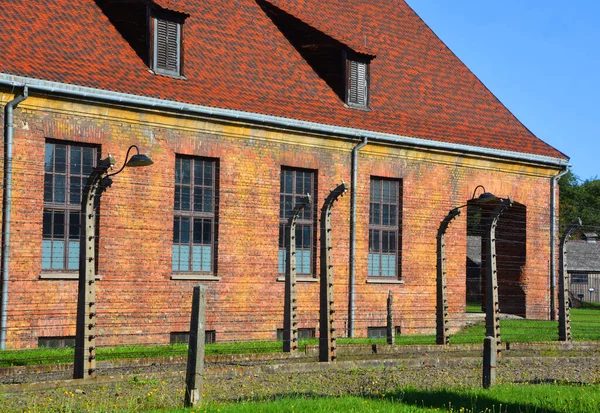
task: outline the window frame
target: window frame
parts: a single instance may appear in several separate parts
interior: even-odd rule
[[[345,102],[347,106],[355,109],[370,110],[369,104],[370,100],[370,63],[369,59],[357,55],[357,54],[346,51],[345,54]],[[356,92],[353,93],[353,84],[352,80],[353,70],[353,65],[356,65],[356,76],[358,85],[356,87]],[[359,77],[359,68],[364,65],[364,83],[361,83],[361,79]],[[359,102],[359,90],[364,88],[364,98]],[[356,100],[353,99],[353,94],[356,95]]]
[[[46,139],[44,146],[44,181],[42,223],[42,233],[41,278],[77,278],[79,270],[79,258],[81,218],[81,200],[87,179],[100,160],[101,150],[99,145],[51,139]],[[64,240],[62,263],[62,268],[54,268],[54,261],[52,251],[54,247],[54,240]],[[65,146],[65,173],[56,171],[56,146]],[[55,202],[56,176],[64,176],[64,202]],[[63,238],[54,237],[56,212],[64,212]],[[72,148],[81,148],[80,161],[81,173],[72,173]],[[77,203],[71,203],[72,178],[80,178],[79,200]],[[85,175],[83,148],[92,148],[92,165],[89,173]],[[70,256],[70,240],[76,243],[77,264],[75,268],[69,268]],[[51,172],[47,170],[46,155],[48,145],[53,145],[53,163]],[[50,268],[44,267],[44,262],[46,258],[44,254],[44,241],[51,241],[51,252],[48,258],[50,262]],[[71,237],[71,216],[74,212],[79,215],[79,223],[74,237]],[[47,176],[52,176],[52,201],[47,201],[46,197],[48,192],[47,183]],[[47,236],[46,215],[49,211],[51,213],[50,230],[50,236]],[[96,237],[96,254],[98,251],[98,235]],[[98,220],[96,224],[97,235],[99,230]]]
[[[368,233],[368,263],[367,268],[368,280],[393,281],[402,281],[402,205],[403,185],[401,179],[374,176],[370,176],[369,185],[369,210]],[[383,275],[383,255],[395,255],[394,275]],[[389,241],[392,239],[388,237],[388,253],[384,254],[384,232],[393,232],[396,231],[395,244],[395,248],[393,248],[393,254],[390,254]],[[395,206],[394,224],[384,224],[384,205],[388,205],[388,212],[390,206]],[[388,198],[389,202],[384,202],[384,191],[383,186],[386,182],[395,185],[396,198],[392,199],[390,194]],[[374,202],[374,183],[378,181],[381,185],[380,195],[378,202]],[[379,232],[378,246],[378,250],[373,250],[374,238],[374,231]],[[373,207],[375,205],[379,205],[379,223],[375,223],[373,218],[376,212]],[[378,266],[375,275],[375,270],[371,263],[377,256],[378,260]],[[391,214],[388,214],[388,223],[390,219]],[[388,272],[390,267],[388,261]]]
[[[151,17],[152,25],[152,70],[157,74],[175,77],[183,77],[183,21],[178,21],[178,19],[162,15],[154,15]],[[175,42],[176,46],[176,69],[171,69],[167,67],[159,67],[158,56],[159,40],[159,22],[164,22],[167,26],[167,33],[168,31],[168,25],[172,24],[176,25],[177,34]],[[169,43],[167,41],[165,55],[169,54]]]
[[[183,155],[176,154],[175,159],[174,182],[173,229],[171,264],[172,279],[200,279],[217,280],[218,268],[218,215],[219,183],[219,159],[207,157]],[[210,189],[212,193],[210,199],[212,206],[212,212],[194,210],[195,188]],[[194,220],[210,220],[210,244],[196,243],[194,239]],[[195,184],[195,172],[196,162],[210,163],[212,174],[211,186]],[[200,269],[194,269],[194,246],[205,246],[210,245],[210,271],[202,269],[204,261],[200,259]],[[180,160],[190,160],[190,177],[189,184],[177,183],[177,168]],[[181,218],[189,219],[188,240],[185,244],[176,240],[176,223],[179,218],[181,224]],[[177,209],[177,195],[178,187],[189,187],[189,209]],[[177,246],[189,246],[187,269],[181,269],[181,250],[178,251],[179,265],[175,270],[175,248]],[[204,181],[204,176],[206,164],[202,168],[202,176]],[[203,191],[202,206],[205,200]],[[203,227],[201,237],[205,236]],[[183,234],[180,228],[179,235]]]
[[[286,229],[289,219],[284,212],[284,196],[292,196],[291,211],[296,205],[297,197],[305,196],[307,194],[297,192],[297,173],[299,172],[311,174],[310,194],[313,201],[310,205],[308,210],[303,211],[299,216],[297,222],[297,234],[301,227],[311,226],[310,235],[310,248],[300,248],[296,246],[297,253],[299,249],[310,251],[310,272],[298,272],[298,268],[301,264],[298,263],[299,257],[297,254],[297,276],[301,278],[316,278],[317,220],[317,210],[315,201],[318,188],[318,177],[317,170],[311,169],[285,166],[281,166],[280,171],[280,184],[279,195],[280,199],[279,210],[279,222],[278,226],[279,230],[278,243],[278,265],[277,272],[279,277],[283,277],[286,273],[287,243],[285,239]],[[285,188],[285,172],[292,172],[292,192],[284,192]],[[297,242],[301,242],[300,237],[296,237]],[[308,213],[309,217],[305,218]]]

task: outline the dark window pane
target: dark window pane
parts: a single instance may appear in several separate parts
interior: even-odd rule
[[[203,191],[202,187],[195,186],[194,188],[194,192],[193,196],[194,200],[194,211],[203,211],[203,203],[202,205],[203,199],[203,195],[204,191]]]
[[[212,201],[212,189],[205,189],[204,194],[204,198],[203,202],[204,204],[204,212],[212,212],[213,208]]]
[[[383,216],[382,225],[389,225],[390,221],[390,216],[389,218],[390,213],[389,209],[389,205],[383,205]]]
[[[65,236],[65,212],[63,211],[54,211],[53,234],[53,238],[64,238]]]
[[[188,186],[182,186],[181,189],[181,210],[185,210],[186,211],[190,210],[191,205],[190,204],[190,187]]]
[[[54,190],[53,185],[53,176],[52,174],[46,173],[44,177],[44,202],[53,202],[53,194]]]
[[[389,188],[390,186],[390,182],[388,181],[384,181],[382,182],[383,190],[383,197],[382,202],[385,203],[390,203],[390,192]]]
[[[181,210],[181,187],[178,185],[175,186],[174,195],[174,209],[177,210]]]
[[[203,220],[199,219],[195,219],[194,221],[193,232],[193,243],[196,244],[202,244],[202,242]]]
[[[191,160],[189,159],[181,159],[182,164],[181,177],[181,183],[184,184],[189,184],[190,182],[190,178]]]
[[[378,225],[382,224],[381,223],[381,205],[379,204],[372,204],[373,206],[373,224]]]
[[[203,170],[204,162],[196,160],[194,163],[194,181],[195,185],[203,185]]]
[[[52,215],[53,215],[52,211],[46,210],[44,210],[43,215],[43,238],[52,238]]]
[[[307,172],[305,177],[304,184],[304,188],[302,192],[304,195],[308,194],[312,196],[312,175],[314,175],[310,172]]]
[[[372,251],[375,252],[379,252],[380,250],[380,231],[376,230],[373,231]]]
[[[284,195],[280,195],[280,218],[285,218],[285,197]]]
[[[208,245],[212,244],[212,221],[208,219],[206,219],[202,221],[204,221],[203,230],[203,244]]]
[[[66,177],[63,175],[55,175],[54,178],[54,202],[59,203],[64,203],[65,201],[65,189],[66,191],[65,185]]]
[[[383,253],[387,253],[389,250],[389,232],[385,231],[383,231],[382,234],[382,251]]]
[[[373,190],[372,199],[373,202],[381,202],[381,181],[379,180],[374,180],[372,183]]]
[[[64,145],[56,145],[55,148],[55,166],[54,171],[57,173],[65,173],[66,171],[66,146]]]
[[[285,187],[283,192],[288,193],[293,193],[293,175],[292,171],[285,171]]]
[[[394,204],[398,202],[397,193],[397,189],[398,183],[396,182],[392,182],[390,185],[390,203],[394,203]]]
[[[394,205],[390,205],[389,213],[390,215],[389,225],[394,226],[396,225],[396,206]]]
[[[292,215],[291,214],[293,208],[292,205],[292,201],[293,197],[290,195],[286,195],[285,197],[284,208],[285,212],[284,213],[284,218],[288,218]]]
[[[207,186],[211,186],[211,188],[214,184],[213,174],[213,170],[214,162],[210,161],[206,161],[205,163],[204,161],[204,185]]]
[[[175,175],[175,183],[177,184],[181,183],[181,160],[180,158],[176,158]]]
[[[80,213],[78,212],[70,212],[69,217],[69,239],[74,240],[76,240],[80,238]]]
[[[188,244],[190,240],[190,219],[188,218],[180,218],[180,243],[183,244]]]
[[[396,243],[397,233],[394,231],[392,231],[388,234],[390,234],[389,245],[389,251],[393,253],[396,253]]]
[[[70,184],[69,193],[70,191],[69,202],[71,204],[80,204],[81,202],[81,195],[82,191],[81,184],[81,178],[78,176],[75,177],[71,176],[70,180]]]
[[[86,177],[90,175],[93,169],[94,165],[94,149],[90,147],[84,147],[83,149],[82,172],[82,174]]]
[[[82,151],[80,147],[78,147],[72,146],[70,152],[70,173],[72,174],[81,175],[81,167],[82,169],[81,160],[81,153]]]
[[[296,175],[296,184],[295,193],[297,194],[301,194],[303,193],[304,185],[304,173],[302,172],[297,172]]]
[[[279,248],[285,248],[285,240],[286,236],[285,231],[285,224],[280,224],[279,227]]]
[[[45,172],[52,172],[54,167],[53,163],[54,157],[54,144],[46,143],[45,146]]]
[[[310,248],[311,244],[311,238],[312,226],[306,225],[304,226],[303,227],[303,248],[308,249]]]
[[[173,242],[175,243],[179,243],[180,239],[180,218],[176,218],[178,217],[174,218],[173,231]]]

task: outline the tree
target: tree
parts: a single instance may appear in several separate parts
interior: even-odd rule
[[[559,179],[560,193],[559,215],[560,219],[560,230],[561,234],[573,221],[580,217],[584,226],[582,230],[592,232],[600,232],[600,180],[596,178],[586,180],[581,183],[578,177],[569,170],[564,176]]]

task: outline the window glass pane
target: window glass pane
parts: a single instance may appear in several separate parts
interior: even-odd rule
[[[302,172],[297,172],[296,175],[296,184],[295,193],[298,194],[302,194],[304,189],[304,173]]]
[[[81,147],[79,147],[73,146],[72,148],[71,146],[70,157],[70,173],[72,174],[81,175],[81,151],[82,153]]]
[[[192,160],[188,159],[183,158],[185,159],[181,159],[182,168],[181,173],[181,183],[184,184],[190,184],[190,177],[191,161]]]
[[[54,211],[53,234],[53,238],[64,238],[65,236],[65,215],[64,211]]]
[[[194,200],[194,211],[203,211],[203,198],[204,192],[202,187],[196,186],[194,188],[194,192],[193,196]]]
[[[46,143],[45,146],[45,172],[51,172],[53,171],[54,149],[54,144]]]
[[[190,187],[188,186],[181,186],[181,200],[180,209],[186,211],[190,210],[191,205],[190,204]]]
[[[397,182],[391,182],[390,185],[390,203],[394,203],[394,204],[398,202],[397,190],[398,184]]]
[[[382,182],[383,190],[383,197],[382,202],[385,203],[390,203],[390,192],[389,188],[390,186],[390,182],[388,181],[384,181]]]
[[[66,190],[65,186],[66,176],[62,175],[54,175],[54,202],[59,203],[64,203],[65,201],[65,190]]]
[[[204,212],[211,212],[213,211],[212,198],[212,189],[205,189],[204,194],[204,201],[203,199],[204,207]]]
[[[373,230],[369,230],[369,251],[373,251]]]
[[[190,219],[188,218],[180,218],[180,243],[182,244],[186,244],[190,242]]]
[[[52,240],[43,240],[42,243],[42,270],[50,270],[51,268],[52,245]]]
[[[310,249],[311,243],[311,238],[312,226],[308,225],[304,225],[306,226],[303,226],[303,242],[302,247],[306,249]]]
[[[177,184],[181,183],[181,160],[180,158],[176,158],[175,175],[175,183]]]
[[[395,205],[390,205],[389,208],[389,225],[394,226],[396,225],[396,214],[397,214]]]
[[[68,247],[67,268],[69,270],[77,270],[79,267],[79,242],[75,241],[76,242],[72,241],[68,243]]]
[[[379,204],[372,204],[373,208],[373,224],[378,225],[382,224],[381,223],[381,205]]]
[[[207,186],[211,186],[211,188],[214,184],[213,173],[213,169],[215,162],[209,161],[205,161],[204,164],[204,185]]]
[[[390,214],[389,209],[389,205],[384,204],[383,207],[383,214],[382,225],[389,225],[390,221],[390,217],[389,216]]]
[[[69,200],[69,204],[75,204],[79,205],[81,202],[81,195],[82,191],[81,184],[81,178],[78,176],[70,176],[70,184],[69,193],[70,191]]]
[[[177,210],[181,210],[181,186],[177,185],[176,184],[174,191],[174,209]]]
[[[55,167],[54,171],[57,173],[66,173],[66,146],[64,145],[56,145],[55,148]]]
[[[69,217],[69,239],[71,239],[76,240],[80,238],[80,213],[78,212],[70,212]]]
[[[381,202],[381,181],[379,180],[373,180],[372,183],[372,190],[373,188],[372,197],[372,201],[375,202]]]
[[[285,198],[284,207],[285,211],[284,214],[284,218],[288,218],[291,216],[292,208],[293,210],[292,203],[293,195],[286,195]]]
[[[178,271],[180,270],[179,259],[179,252],[180,246],[176,245],[173,245],[172,250],[172,271]]]
[[[44,210],[43,215],[43,238],[52,238],[52,211],[46,210]]]
[[[378,252],[380,249],[380,231],[374,229],[373,234],[372,251],[374,252]]]
[[[182,271],[189,271],[190,251],[190,246],[188,245],[181,245],[179,249],[179,270]]]
[[[53,185],[53,176],[52,174],[46,173],[44,177],[44,202],[53,202],[53,194],[54,190]]]
[[[88,147],[84,147],[83,150],[82,173],[86,177],[90,175],[93,169],[94,165],[94,148]]]
[[[293,175],[292,171],[285,171],[285,185],[284,192],[287,193],[293,193]]]
[[[174,218],[173,233],[173,242],[175,243],[179,243],[180,237],[180,218],[176,218],[178,217]]]
[[[389,234],[389,251],[393,253],[396,253],[396,245],[397,233],[394,231],[390,231]]]
[[[196,244],[201,244],[202,242],[203,222],[203,220],[199,219],[194,219],[193,234],[193,243]]]
[[[203,185],[203,170],[204,162],[196,160],[195,159],[194,166],[194,181],[195,185]]]
[[[65,241],[59,241],[53,240],[52,242],[51,265],[51,269],[57,270],[64,269],[65,245]]]
[[[211,245],[212,243],[212,221],[208,219],[205,219],[203,224],[203,244],[206,245]]]
[[[389,248],[389,234],[387,231],[383,231],[382,234],[382,251],[383,253],[387,253]]]
[[[303,196],[304,195],[308,194],[312,196],[312,179],[313,173],[311,172],[306,172],[305,177],[304,184],[304,188],[302,192]]]

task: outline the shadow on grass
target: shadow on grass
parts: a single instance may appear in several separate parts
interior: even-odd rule
[[[439,409],[442,411],[450,411],[454,412],[465,411],[470,412],[511,413],[515,412],[522,413],[562,413],[560,411],[529,403],[525,400],[517,403],[507,403],[481,393],[477,394],[466,394],[459,392],[448,390],[434,390],[404,389],[404,390],[387,394],[383,396],[370,396],[374,399],[383,399],[408,405],[419,407]]]

